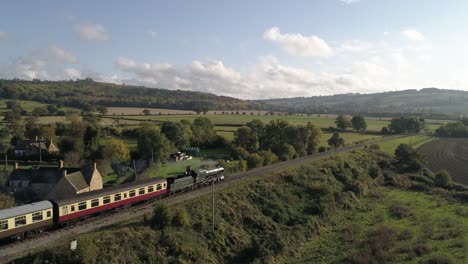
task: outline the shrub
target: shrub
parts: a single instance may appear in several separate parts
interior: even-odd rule
[[[390,213],[394,218],[401,219],[407,217],[411,215],[411,212],[409,208],[399,203],[394,203],[390,208]]]
[[[185,207],[183,207],[176,209],[176,210],[172,220],[172,225],[178,227],[184,227],[190,225],[190,218]]]
[[[434,182],[435,185],[442,188],[445,188],[450,186],[452,180],[450,174],[446,171],[442,170],[435,175]]]
[[[422,256],[430,253],[431,251],[431,250],[426,244],[418,243],[412,247],[412,251],[418,256]]]
[[[153,216],[151,220],[151,224],[153,228],[158,229],[163,229],[167,227],[171,224],[172,219],[172,215],[170,211],[170,209],[167,205],[163,203],[158,203],[155,208]]]

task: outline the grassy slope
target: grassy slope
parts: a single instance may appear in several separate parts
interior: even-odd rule
[[[376,227],[384,225],[396,230],[397,236],[410,229],[409,239],[397,238],[390,250],[393,257],[391,262],[400,263],[421,263],[435,256],[444,255],[450,255],[461,263],[468,261],[465,244],[468,238],[467,228],[468,224],[468,206],[454,202],[450,202],[441,197],[397,189],[385,188],[380,188],[375,196],[370,195],[361,200],[357,210],[346,210],[336,214],[333,220],[335,224],[324,229],[318,238],[304,245],[296,256],[282,259],[284,263],[342,263],[345,258],[356,251],[365,236],[366,231]],[[396,204],[400,204],[409,208],[409,215],[399,220],[391,214],[390,208]],[[424,256],[418,257],[416,252],[405,250],[410,249],[415,245],[426,245],[431,251]],[[353,241],[350,236],[353,229],[357,239]]]

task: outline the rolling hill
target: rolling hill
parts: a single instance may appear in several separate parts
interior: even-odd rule
[[[36,80],[30,81],[14,79],[12,80],[0,80],[0,98],[33,101],[44,103],[83,108],[88,104],[108,106],[128,107],[163,108],[170,109],[203,111],[206,110],[225,110],[236,109],[263,110],[266,105],[260,102],[247,101],[225,96],[219,96],[212,94],[192,91],[170,90],[127,85],[122,85],[107,83],[96,82],[90,79],[71,81],[44,81]]]
[[[369,116],[394,116],[400,114],[414,115],[435,118],[458,118],[459,116],[468,114],[468,92],[457,90],[449,90],[433,88],[426,88],[419,90],[414,89],[399,91],[369,94],[346,94],[327,96],[303,97],[263,100],[261,101],[272,107],[278,107],[291,112],[320,113],[357,113]]]

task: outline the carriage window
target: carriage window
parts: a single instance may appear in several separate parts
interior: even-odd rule
[[[141,195],[145,194],[145,188],[140,188],[138,194]]]
[[[62,214],[64,215],[68,214],[68,206],[63,206],[62,209]]]
[[[107,204],[110,203],[110,196],[107,196],[103,198],[103,204]]]
[[[80,202],[78,205],[78,210],[81,210],[79,211],[87,209],[87,205],[86,202]]]
[[[124,193],[124,198],[127,198],[127,193]]]
[[[70,208],[71,208],[71,212],[74,212],[75,210],[75,205],[71,205]]]
[[[135,195],[135,190],[131,190],[129,193],[129,197],[134,197]]]
[[[114,197],[114,201],[120,201],[121,199],[121,194],[119,193],[117,194],[115,194]]]
[[[99,206],[99,199],[95,199],[91,200],[91,207],[95,207]]]
[[[35,222],[43,220],[43,212],[37,212],[32,214],[32,218],[33,222]]]
[[[50,218],[51,216],[51,211],[47,211],[47,217]],[[71,207],[74,208],[74,207],[75,206]]]
[[[157,186],[157,190],[161,190],[162,188],[161,184],[158,184]]]
[[[154,185],[153,187],[152,185],[148,187],[148,193],[150,193],[154,191]]]
[[[8,228],[8,220],[4,220],[0,221],[0,230],[7,230]]]
[[[15,227],[21,226],[26,224],[26,216],[19,216],[21,217],[16,217],[15,220]]]
[[[166,183],[165,184],[164,182],[163,187],[166,188]]]

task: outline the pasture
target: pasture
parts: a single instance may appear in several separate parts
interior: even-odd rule
[[[468,139],[458,138],[440,138],[427,143],[421,146],[418,150],[421,153],[426,156],[428,167],[435,172],[442,170],[448,171],[451,175],[454,181],[468,186]]]
[[[379,143],[378,144],[381,150],[389,154],[394,155],[395,149],[401,144],[407,144],[411,146],[416,149],[420,146],[436,138],[433,137],[422,134],[419,134],[421,135],[416,135],[400,138]]]

